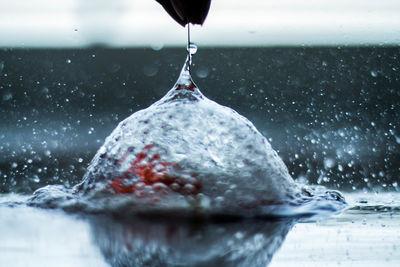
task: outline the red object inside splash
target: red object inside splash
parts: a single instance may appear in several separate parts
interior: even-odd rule
[[[118,178],[112,181],[110,185],[116,194],[128,194],[137,193],[136,197],[144,197],[148,195],[143,189],[147,186],[151,186],[152,191],[159,193],[159,195],[166,195],[171,190],[185,195],[196,194],[200,191],[201,185],[192,175],[190,180],[178,177],[169,175],[168,171],[172,169],[180,169],[180,166],[176,163],[166,161],[162,161],[160,154],[150,152],[154,145],[146,145],[140,153],[136,154],[136,158],[132,161],[129,168]],[[120,166],[126,161],[130,152],[126,152],[124,156],[119,161]],[[130,184],[129,179],[133,177],[141,178],[140,180]]]

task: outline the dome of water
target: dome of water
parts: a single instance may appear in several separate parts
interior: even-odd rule
[[[276,206],[282,208],[282,204],[299,204],[314,195],[310,190],[305,190],[294,182],[285,165],[266,139],[254,126],[251,122],[230,108],[222,106],[206,98],[192,81],[189,71],[190,55],[176,84],[163,98],[146,109],[138,111],[120,123],[97,152],[89,166],[82,182],[74,188],[72,193],[74,201],[79,201],[81,206],[89,203],[90,209],[118,211],[122,209],[129,212],[170,211],[200,211],[206,213],[221,213],[237,215],[267,214],[276,213]],[[68,190],[53,187],[38,190],[32,199],[32,203],[43,206],[76,206],[76,202],[72,202]],[[331,192],[327,194],[324,190],[321,196],[328,199],[339,200],[341,196]],[[82,199],[87,200],[83,205]]]
[[[185,66],[177,83],[163,98],[146,109],[137,112],[120,123],[96,154],[90,165],[78,192],[90,197],[97,197],[107,195],[120,195],[129,196],[143,203],[166,206],[181,205],[208,207],[223,207],[232,206],[246,208],[270,204],[277,204],[289,199],[299,190],[289,174],[285,165],[266,139],[257,130],[251,122],[230,108],[222,106],[206,98],[193,83]]]

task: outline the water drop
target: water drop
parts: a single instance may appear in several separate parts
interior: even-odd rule
[[[40,178],[36,175],[34,175],[33,180],[35,183],[39,183],[40,182]]]
[[[324,163],[325,170],[326,169],[330,169],[335,165],[335,161],[333,159],[329,158],[325,158]]]
[[[341,172],[343,172],[343,167],[340,163],[338,166],[338,170]]]
[[[234,236],[235,236],[236,239],[242,239],[244,236],[245,235],[241,232],[236,232]]]
[[[193,55],[196,54],[197,50],[198,49],[196,44],[192,43],[190,43],[187,49],[187,51],[191,54],[189,55]]]

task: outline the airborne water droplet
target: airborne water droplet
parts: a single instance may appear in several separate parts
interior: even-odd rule
[[[39,183],[40,181],[40,179],[38,175],[34,175],[33,177],[33,181],[36,183]]]
[[[196,54],[197,50],[197,45],[193,43],[190,43],[187,49],[190,54],[191,55],[192,55]]]

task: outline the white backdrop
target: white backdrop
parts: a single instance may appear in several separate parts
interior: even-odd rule
[[[400,44],[400,1],[396,0],[302,0],[282,0],[278,1],[258,0],[213,0],[209,15],[203,27],[195,26],[193,32],[193,40],[200,45],[215,46],[263,46],[286,45],[386,45]],[[78,47],[96,44],[114,46],[181,46],[185,44],[186,31],[171,19],[158,3],[153,0],[78,0],[0,0],[0,47]]]

